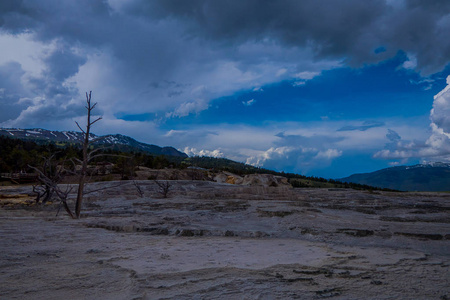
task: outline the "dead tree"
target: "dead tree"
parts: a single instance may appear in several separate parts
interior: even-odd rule
[[[48,157],[44,157],[43,165],[39,168],[32,166],[28,166],[35,171],[38,175],[37,179],[39,184],[33,186],[33,192],[37,193],[36,199],[36,203],[40,203],[44,204],[48,201],[55,197],[60,201],[60,205],[62,205],[71,218],[76,218],[72,212],[67,203],[67,198],[73,187],[68,186],[63,190],[59,183],[61,182],[66,171],[64,168],[64,161],[61,165],[54,161],[55,153]]]
[[[113,156],[130,158],[131,157],[120,155],[111,155],[98,152],[105,148],[99,147],[95,148],[91,146],[105,137],[91,138],[91,126],[103,118],[101,116],[91,121],[92,112],[98,103],[91,104],[91,96],[92,92],[86,93],[86,102],[87,118],[86,127],[83,129],[77,121],[76,124],[83,134],[82,143],[82,159],[76,158],[69,159],[73,165],[80,164],[81,168],[78,179],[78,186],[77,195],[75,203],[75,211],[71,210],[67,203],[67,198],[72,189],[69,185],[64,191],[59,184],[62,180],[63,173],[67,172],[75,174],[77,172],[70,172],[64,168],[66,160],[61,164],[54,164],[53,160],[55,153],[48,158],[44,158],[44,164],[40,167],[28,166],[38,173],[38,180],[40,184],[33,187],[33,190],[37,195],[36,201],[44,203],[50,199],[54,195],[59,199],[70,217],[74,219],[79,219],[81,214],[81,209],[84,195],[106,189],[112,186],[88,191],[84,191],[87,183],[93,174],[88,174],[88,165],[95,158],[103,156]],[[111,187],[121,186],[120,184]]]
[[[90,145],[102,139],[102,137],[93,139],[90,138],[90,133],[92,125],[98,121],[102,119],[102,117],[98,117],[93,121],[91,121],[91,114],[97,103],[91,104],[91,92],[90,90],[89,95],[86,91],[86,99],[87,121],[85,129],[80,126],[78,122],[75,123],[82,132],[84,137],[82,146],[83,148],[83,156],[82,160],[76,160],[81,163],[81,171],[80,175],[75,208],[75,218],[80,218],[81,212],[81,205],[82,207],[84,189],[87,177],[88,163],[93,159],[99,156],[94,153],[98,152],[101,148],[94,149],[90,149]]]
[[[42,165],[38,168],[30,166],[38,174],[37,179],[37,184],[33,185],[33,191],[36,195],[36,200],[35,198],[37,204],[41,203],[44,204],[51,199],[54,194],[53,185],[48,182],[59,184],[61,182],[63,177],[62,173],[62,168],[58,167],[58,163],[54,159],[57,153],[53,153],[47,157],[42,157],[43,161]]]
[[[161,181],[155,180],[155,182],[158,186],[158,193],[162,195],[164,197],[162,198],[167,198],[167,197],[172,185],[171,184],[169,181],[165,180],[166,181]]]
[[[157,193],[161,195],[163,198],[167,198],[169,192],[172,186],[172,184],[167,180],[158,180],[160,173],[158,172],[154,180],[158,187],[157,189]]]

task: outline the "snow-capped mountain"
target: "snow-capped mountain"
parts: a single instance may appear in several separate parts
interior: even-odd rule
[[[70,131],[52,131],[38,128],[30,129],[6,128],[0,128],[0,135],[8,136],[14,138],[26,140],[43,141],[63,143],[74,144],[82,143],[84,138],[84,134],[80,132]],[[112,146],[120,149],[121,150],[128,150],[141,151],[156,155],[165,155],[187,157],[185,153],[179,151],[172,147],[161,147],[140,142],[128,136],[118,134],[112,135],[98,136],[94,134],[90,134],[90,139],[95,139],[101,137],[101,139],[94,143],[94,145],[103,146]]]
[[[430,162],[423,164],[419,164],[411,166],[406,166],[406,169],[423,168],[450,168],[450,163],[436,162]]]
[[[430,163],[413,165],[411,166],[400,166],[388,168],[369,173],[354,174],[345,178],[337,179],[343,182],[350,182],[369,185],[378,187],[409,191],[450,191],[450,163],[436,162],[432,162]]]

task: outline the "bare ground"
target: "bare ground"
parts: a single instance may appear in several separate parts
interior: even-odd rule
[[[0,294],[2,299],[276,299],[448,299],[450,295],[450,193],[396,193],[317,189],[291,189],[284,187],[241,186],[195,181],[174,181],[168,199],[162,199],[157,192],[157,185],[151,181],[138,181],[145,195],[139,198],[136,187],[130,182],[88,195],[84,204],[83,219],[71,220],[62,212],[55,218],[57,204],[33,206],[30,187],[0,187]],[[116,186],[117,182],[91,184],[92,189],[109,185]]]

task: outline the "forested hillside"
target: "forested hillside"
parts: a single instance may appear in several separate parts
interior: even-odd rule
[[[334,180],[311,176],[306,176],[298,174],[279,172],[249,165],[223,158],[203,157],[194,157],[166,156],[162,155],[156,156],[151,155],[144,152],[133,151],[127,152],[110,149],[99,149],[98,154],[103,154],[91,162],[94,164],[108,162],[114,164],[117,172],[124,173],[126,172],[131,173],[136,166],[142,166],[154,169],[173,168],[183,169],[191,167],[200,168],[216,171],[225,171],[239,175],[254,174],[254,173],[265,174],[271,174],[281,176],[288,178],[293,187],[348,188],[373,190],[380,189],[365,184],[345,183]],[[38,166],[42,164],[44,158],[54,154],[55,160],[65,164],[69,167],[73,166],[71,158],[80,158],[82,155],[80,145],[76,144],[64,145],[53,143],[38,143],[28,140],[15,139],[4,136],[0,136],[0,173],[21,172],[33,172],[29,166]]]

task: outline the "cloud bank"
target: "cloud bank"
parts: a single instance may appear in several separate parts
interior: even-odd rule
[[[0,125],[29,126],[48,121],[48,115],[70,118],[83,112],[72,105],[85,91],[93,90],[105,114],[111,117],[118,114],[157,113],[166,117],[183,117],[208,109],[212,99],[286,79],[293,79],[295,84],[302,84],[327,69],[343,65],[358,66],[379,62],[393,56],[400,50],[405,51],[410,58],[404,67],[414,69],[425,75],[441,70],[449,63],[450,45],[447,35],[450,30],[450,3],[446,1],[326,1],[326,6],[323,2],[286,0],[280,1],[214,1],[204,0],[188,1],[172,0],[150,1],[139,0],[121,1],[68,1],[46,0],[39,1],[5,0],[0,5],[0,35],[14,42],[3,45],[5,53],[12,53],[11,47],[17,48],[17,43],[33,43],[38,46],[23,52],[22,59],[10,54],[11,61],[1,64],[0,68],[8,68],[17,78],[12,86],[4,77],[0,82],[0,88],[4,88],[1,106],[13,111],[10,116],[0,115]],[[37,62],[32,71],[23,69],[31,54]],[[35,99],[32,101],[18,103],[21,98]],[[421,45],[434,45],[432,51]]]
[[[434,96],[433,108],[430,113],[430,120],[431,136],[425,142],[421,141],[414,141],[402,140],[400,136],[394,131],[390,130],[386,136],[391,142],[386,149],[375,153],[374,157],[378,158],[393,159],[400,159],[404,162],[411,158],[419,158],[423,161],[441,161],[446,162],[450,161],[450,76],[446,78],[447,86],[440,92]]]

